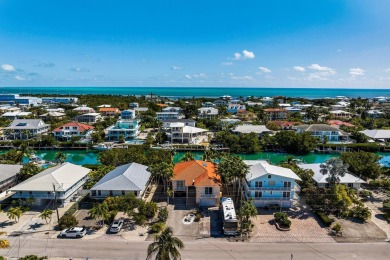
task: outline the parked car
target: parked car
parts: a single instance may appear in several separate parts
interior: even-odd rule
[[[110,232],[112,233],[116,233],[120,232],[120,231],[122,228],[124,222],[123,219],[118,219],[120,220],[115,220],[112,224],[110,228]]]
[[[62,238],[81,238],[86,235],[86,231],[87,232],[86,228],[78,227],[72,227],[74,228],[66,229],[65,229],[61,231],[59,236]]]

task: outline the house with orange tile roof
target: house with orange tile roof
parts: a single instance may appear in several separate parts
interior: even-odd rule
[[[221,179],[217,172],[217,167],[214,163],[197,160],[177,163],[174,167],[172,182],[174,197],[186,197],[186,205],[195,204],[201,206],[218,206],[220,201],[221,193]]]
[[[69,122],[53,130],[54,136],[56,139],[61,140],[67,140],[73,136],[82,137],[84,138],[89,136],[93,131],[94,127],[90,125],[80,123],[76,122]]]
[[[101,115],[106,116],[112,116],[119,115],[120,113],[120,112],[119,108],[106,107],[103,107],[99,108],[99,113],[101,113]]]
[[[278,108],[268,108],[263,110],[265,115],[268,117],[269,121],[284,120],[286,120],[288,117],[288,112],[286,109]]]

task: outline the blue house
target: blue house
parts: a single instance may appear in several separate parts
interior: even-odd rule
[[[123,120],[127,120],[134,119],[135,117],[135,110],[125,110],[121,112],[121,119]]]
[[[253,160],[249,161],[244,161],[250,168],[245,180],[244,185],[245,195],[247,199],[253,199],[253,204],[257,207],[263,207],[268,206],[271,204],[276,204],[282,207],[288,208],[292,207],[294,201],[299,201],[299,196],[295,193],[300,190],[300,186],[296,182],[297,180],[301,180],[293,171],[287,168],[275,166],[270,164],[266,161],[262,160]]]

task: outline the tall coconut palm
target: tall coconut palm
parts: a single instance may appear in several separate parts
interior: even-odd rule
[[[10,207],[7,212],[7,217],[12,220],[15,220],[13,221],[18,222],[23,213],[23,211],[18,207]]]
[[[190,152],[186,152],[184,156],[182,157],[180,161],[183,162],[191,161],[195,160],[195,159],[194,155]]]
[[[166,189],[166,187],[169,182],[173,176],[173,165],[172,163],[162,162],[163,163],[154,164],[149,167],[149,171],[151,172],[153,180],[154,179],[158,184],[161,179],[163,182],[164,188],[164,192]]]
[[[103,202],[104,203],[96,203],[89,211],[90,216],[94,219],[99,219],[102,221],[99,221],[103,227],[104,225],[104,219],[106,219],[108,217],[109,213],[109,209],[107,204]]]
[[[334,186],[335,184],[339,183],[340,179],[340,177],[344,177],[348,170],[349,165],[344,163],[340,158],[332,158],[320,165],[320,172],[324,175],[329,175],[326,179],[328,182],[330,186]]]
[[[18,155],[16,159],[17,160],[16,162],[20,164],[22,164],[24,156],[29,158],[29,157],[34,154],[34,151],[28,147],[29,146],[25,143],[22,143],[19,148]]]
[[[152,259],[155,254],[155,259],[160,260],[176,260],[181,258],[179,250],[184,248],[184,243],[178,238],[173,236],[173,232],[171,227],[166,227],[160,234],[155,236],[154,242],[149,245],[147,251],[147,260]]]
[[[45,210],[43,210],[40,215],[40,218],[44,220],[45,220],[45,221],[47,225],[50,221],[51,223],[52,213],[53,215],[53,210],[47,209]]]
[[[62,164],[66,161],[67,157],[65,154],[61,152],[57,152],[55,156],[54,161],[57,163]]]

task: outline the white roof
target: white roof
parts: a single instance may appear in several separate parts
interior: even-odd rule
[[[3,181],[4,181],[12,177],[15,177],[19,172],[23,166],[24,165],[16,164],[18,165],[6,164],[0,164],[0,170],[1,168],[0,175],[0,182]]]
[[[143,191],[146,187],[151,175],[151,173],[147,170],[148,168],[147,166],[133,162],[125,165],[121,165],[108,173],[91,188],[91,190],[110,190]]]
[[[231,198],[223,197],[221,201],[223,210],[224,218],[224,220],[237,220],[236,212],[234,206],[233,200]]]
[[[299,164],[298,166],[303,169],[308,169],[313,170],[314,174],[312,178],[318,183],[328,183],[326,179],[329,177],[329,174],[325,174],[325,175],[320,172],[320,163],[315,163],[317,164]],[[344,184],[349,183],[366,183],[365,181],[349,173],[345,173],[344,177],[340,177],[340,183]]]
[[[207,130],[205,129],[189,126],[184,126],[183,129],[183,133],[198,133],[207,132]]]
[[[341,113],[346,114],[351,114],[349,112],[341,110],[333,110],[335,111],[331,111],[328,113],[337,114]]]
[[[262,160],[244,160],[244,163],[250,166],[249,171],[246,177],[248,181],[270,174],[292,179],[297,180],[302,180],[290,169],[286,168],[272,165],[267,162],[268,161]]]
[[[390,130],[363,130],[365,131],[360,131],[360,132],[373,139],[389,139],[390,137]]]
[[[41,115],[39,116],[41,117],[59,117],[67,115],[65,113],[57,112],[49,112]]]
[[[272,130],[267,129],[265,125],[258,125],[242,124],[244,125],[239,125],[234,128],[233,131],[233,132],[244,133],[255,133],[259,134],[265,132],[269,132]]]
[[[74,107],[73,111],[81,111],[90,110],[94,110],[92,108],[84,106],[79,107],[75,108]]]
[[[65,163],[54,167],[49,168],[38,174],[30,178],[10,189],[12,191],[53,191],[53,186],[54,184],[57,191],[65,191],[71,188],[75,184],[83,178],[88,175],[91,170],[87,168],[73,164],[69,163]]]

